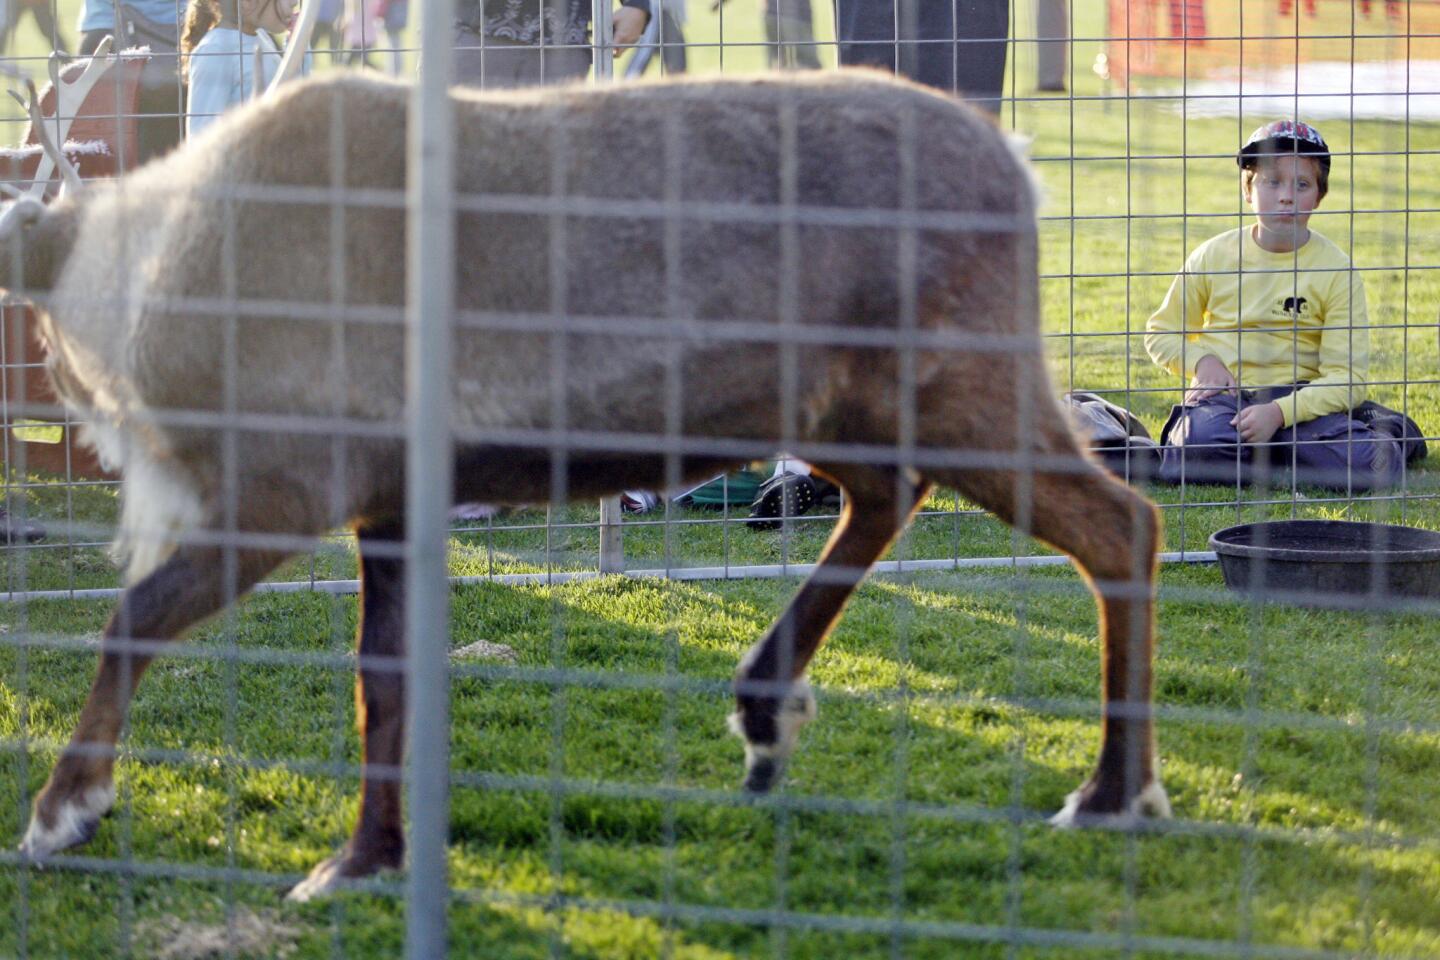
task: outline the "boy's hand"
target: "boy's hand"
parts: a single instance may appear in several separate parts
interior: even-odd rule
[[[1242,441],[1249,443],[1264,443],[1270,440],[1284,424],[1283,413],[1278,403],[1272,401],[1268,403],[1253,405],[1244,408],[1230,423],[1236,427]]]
[[[1233,375],[1226,365],[1213,355],[1207,355],[1197,362],[1194,376],[1184,398],[1185,403],[1196,403],[1225,392],[1236,393],[1237,383]]]
[[[648,23],[648,15],[642,10],[635,7],[622,6],[615,11],[612,19],[614,52],[617,56],[623,48],[632,45],[641,37]]]

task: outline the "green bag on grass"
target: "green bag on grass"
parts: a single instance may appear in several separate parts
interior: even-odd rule
[[[715,477],[672,498],[672,502],[679,505],[715,509],[719,510],[728,506],[748,508],[754,500],[760,487],[773,473],[775,461],[770,461],[760,470],[748,468]]]

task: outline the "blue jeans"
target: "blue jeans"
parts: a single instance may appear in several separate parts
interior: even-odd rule
[[[1389,487],[1398,481],[1405,459],[1399,439],[1377,431],[1344,412],[1329,414],[1279,430],[1266,444],[1241,443],[1233,420],[1241,408],[1272,401],[1295,392],[1293,386],[1241,392],[1239,399],[1229,393],[1174,407],[1160,437],[1163,446],[1160,479],[1169,483],[1250,483],[1263,480],[1279,470],[1293,468],[1297,482],[1340,490],[1365,491]]]

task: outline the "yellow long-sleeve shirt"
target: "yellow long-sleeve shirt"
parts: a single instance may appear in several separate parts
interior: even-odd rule
[[[1348,410],[1365,400],[1369,352],[1367,311],[1362,277],[1352,269],[1350,258],[1328,239],[1315,231],[1298,251],[1280,254],[1268,252],[1255,243],[1249,226],[1225,232],[1202,244],[1189,256],[1158,310],[1148,319],[1144,346],[1156,364],[1188,381],[1198,360],[1212,354],[1228,366],[1243,390],[1308,381],[1310,386],[1280,401],[1286,427],[1327,414]]]

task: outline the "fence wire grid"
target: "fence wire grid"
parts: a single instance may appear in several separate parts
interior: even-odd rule
[[[85,182],[51,208],[83,211],[71,243],[87,257],[27,290],[38,263],[0,227],[9,284],[0,349],[5,476],[0,619],[0,957],[1150,958],[1440,957],[1440,619],[1440,486],[1425,450],[1440,423],[1440,3],[1417,0],[753,0],[341,2],[94,3],[12,0],[0,20],[0,69],[16,88],[79,77],[100,36],[140,24],[83,106],[40,105]],[[1026,256],[1030,218],[966,205],[985,177],[930,206],[953,114],[905,92],[887,114],[809,82],[855,63],[970,100],[978,145],[994,120],[1034,176],[1038,260]],[[786,673],[862,567],[872,570],[805,671],[819,709],[768,793],[741,787],[776,764],[726,730],[737,696],[806,717]],[[1235,155],[1262,123],[1311,124],[1329,149],[1328,188],[1292,250],[1265,247],[1285,232],[1251,195],[1311,203],[1299,133],[1244,185]],[[1050,820],[1094,772],[1132,781],[1147,767],[1150,719],[1172,816],[1119,816],[1062,829]],[[1279,410],[1278,429],[1247,445],[1184,403],[1195,386],[1249,390],[1232,411]],[[9,184],[26,191],[48,162],[21,106],[3,119]],[[1127,487],[1159,508],[1153,678],[1143,617],[1150,553]],[[855,528],[906,526],[892,544],[821,560],[844,515]],[[96,457],[69,371],[128,438]],[[279,83],[285,30],[314,13],[304,79]],[[863,139],[890,130],[889,153],[804,154],[829,129]],[[110,546],[119,537],[158,569],[130,584]],[[535,87],[450,111],[449,80],[487,91]],[[765,73],[775,96],[695,82]],[[967,249],[948,287],[928,257]],[[342,70],[404,86],[336,86]],[[1196,365],[1207,354],[1235,380],[1217,383]],[[1086,576],[1031,530],[1088,560]],[[813,411],[839,418],[849,433],[806,424]],[[915,505],[913,477],[944,478]],[[63,371],[52,387],[43,337]]]

